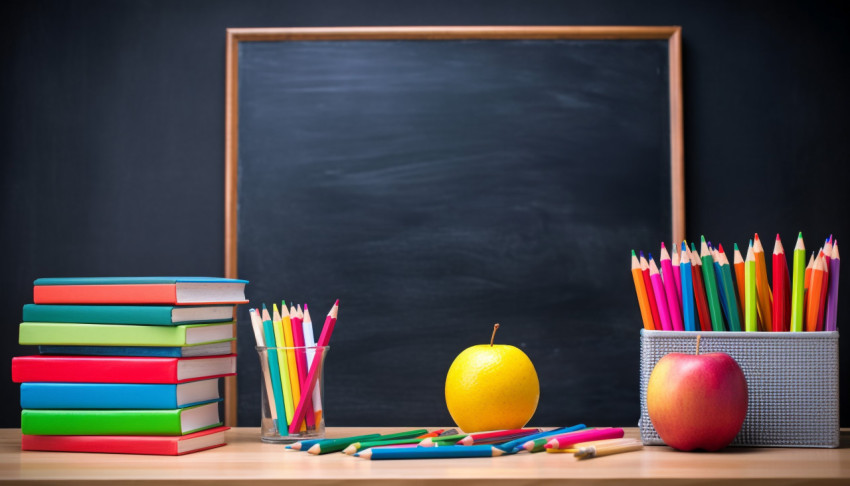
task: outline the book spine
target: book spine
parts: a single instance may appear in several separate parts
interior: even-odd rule
[[[107,324],[165,325],[172,326],[172,306],[119,306],[87,305],[54,305],[26,304],[23,308],[23,322],[53,322],[76,323]]]
[[[153,326],[65,323],[31,322],[24,322],[19,325],[19,343],[23,345],[92,345],[181,346],[186,344],[186,335],[187,325],[173,326]]]
[[[165,435],[174,436],[181,435],[180,410],[38,410],[23,409],[21,416],[21,426],[22,434],[37,435]]]
[[[32,382],[110,383],[157,383],[168,384],[177,383],[177,359],[167,358],[123,357],[119,358],[89,357],[54,357],[27,356],[12,358],[12,380],[17,383]]]
[[[37,304],[173,304],[177,304],[176,291],[176,284],[138,284],[116,285],[34,285],[33,290],[33,301]]]
[[[22,383],[20,391],[20,403],[22,409],[178,409],[176,385],[157,384],[67,383]]]
[[[67,354],[74,355],[105,356],[118,356],[179,357],[183,356],[183,347],[156,347],[134,346],[74,346],[52,345],[39,346],[39,353],[50,355],[63,355]]]
[[[114,436],[72,436],[28,435],[24,434],[21,440],[21,450],[67,452],[114,453],[156,455],[178,455],[177,440],[164,440],[160,437]]]

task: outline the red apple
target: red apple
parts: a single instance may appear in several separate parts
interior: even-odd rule
[[[716,451],[730,444],[740,430],[746,415],[748,403],[748,393],[746,379],[740,367],[732,357],[724,353],[699,354],[699,348],[697,343],[697,354],[670,353],[661,358],[653,369],[647,388],[647,406],[649,415],[656,432],[666,444],[676,449],[687,451],[698,449]]]

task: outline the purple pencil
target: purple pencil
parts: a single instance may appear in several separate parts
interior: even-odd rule
[[[827,331],[836,331],[837,319],[837,308],[839,280],[840,259],[838,249],[838,243],[836,239],[833,245],[829,271],[829,286],[828,291],[826,316],[824,329]]]

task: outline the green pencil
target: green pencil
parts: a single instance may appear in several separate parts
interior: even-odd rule
[[[545,437],[531,440],[523,444],[522,448],[527,451],[533,453],[541,452],[545,450],[545,446],[547,442],[552,438],[550,437]]]
[[[344,438],[334,439],[326,439],[311,446],[307,452],[317,455],[341,451],[353,443],[365,440],[372,440],[380,437],[380,434],[371,434],[365,435]]]
[[[700,258],[702,262],[702,269],[704,284],[708,301],[713,331],[724,331],[724,324],[721,306],[719,299],[713,259],[710,253],[704,236],[701,236],[701,243]]]
[[[421,442],[424,439],[414,438],[387,440],[380,440],[381,438],[377,440],[358,442],[353,443],[343,450],[342,452],[349,455],[353,454],[361,450],[376,447],[392,445],[417,444]]]
[[[429,438],[424,439],[420,444],[421,446],[426,447],[432,447],[436,445],[448,445],[449,443],[453,444],[462,439],[466,437],[469,434],[457,434],[455,435],[441,436]]]
[[[751,239],[745,261],[745,330],[748,332],[756,332],[758,329],[757,323],[756,272],[756,263]]]
[[[803,317],[804,303],[805,281],[804,283],[806,262],[805,257],[806,252],[802,235],[800,231],[793,253],[793,276],[791,300],[791,312],[790,331],[795,332],[799,332],[803,331]]]

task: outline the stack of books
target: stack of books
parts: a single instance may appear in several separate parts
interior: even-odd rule
[[[21,383],[21,406],[22,450],[34,450],[179,455],[225,445],[224,430],[220,416],[221,378],[236,373],[234,305],[247,302],[244,292],[247,281],[221,278],[171,277],[37,279],[34,284],[34,304],[25,305],[19,331],[19,344],[39,346],[39,355],[15,357],[12,362],[13,381]]]

